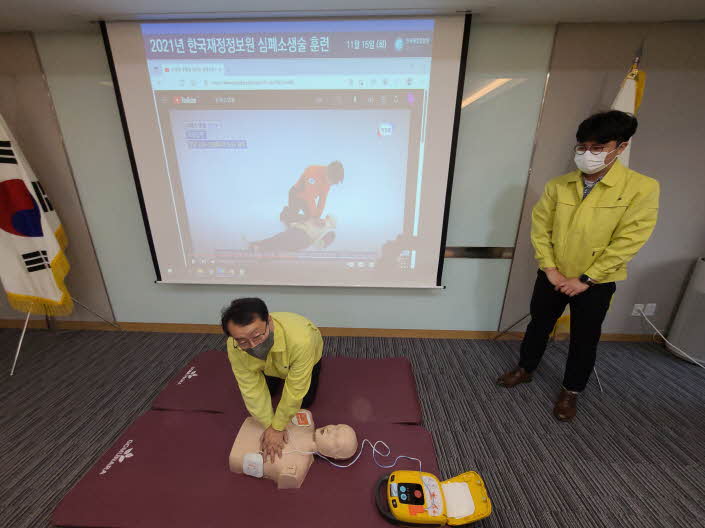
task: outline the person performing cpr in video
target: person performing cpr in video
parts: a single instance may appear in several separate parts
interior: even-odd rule
[[[312,219],[320,224],[324,222],[321,218],[331,186],[342,183],[344,178],[344,169],[341,161],[333,161],[327,166],[311,165],[306,168],[296,183],[290,188],[289,193],[288,205],[283,208],[280,214],[280,220],[288,226],[295,222],[302,223]]]

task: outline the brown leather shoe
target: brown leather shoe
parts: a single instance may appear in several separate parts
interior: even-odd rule
[[[568,391],[562,388],[553,410],[554,416],[560,421],[569,421],[573,419],[577,412],[577,401],[578,393]]]
[[[511,388],[519,384],[523,383],[527,383],[532,381],[532,375],[523,368],[519,367],[505,373],[497,379],[497,384],[507,388]]]

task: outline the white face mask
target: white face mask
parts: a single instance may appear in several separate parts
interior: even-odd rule
[[[583,154],[576,153],[574,157],[574,161],[578,169],[585,174],[594,174],[599,172],[608,166],[605,162],[606,156],[618,149],[614,149],[613,151],[607,152],[602,152],[598,154],[594,154],[589,151],[587,151]],[[619,157],[617,156],[609,164],[613,163]]]

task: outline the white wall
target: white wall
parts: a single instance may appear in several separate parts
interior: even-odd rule
[[[372,328],[491,330],[497,329],[510,266],[510,260],[446,259],[443,278],[444,290],[430,291],[339,288],[260,287],[154,284],[155,277],[101,37],[97,32],[89,34],[71,33],[43,33],[35,35],[76,181],[115,314],[119,321],[190,323],[217,323],[220,308],[233,298],[248,295],[262,296],[273,310],[295,311],[306,315],[322,326]],[[472,26],[465,97],[497,76],[525,79],[472,104],[463,111],[449,227],[448,246],[512,246],[516,232],[535,127],[553,40],[554,26],[476,25]]]

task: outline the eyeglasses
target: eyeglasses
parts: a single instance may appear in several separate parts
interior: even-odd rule
[[[588,151],[593,154],[599,154],[606,151],[609,148],[606,146],[595,146],[587,147],[583,145],[577,145],[573,148],[576,154],[581,155]],[[619,146],[617,144],[617,149]],[[612,151],[607,151],[610,152]]]
[[[268,326],[268,322],[267,322],[263,331],[257,334],[250,336],[250,338],[241,338],[235,339],[236,343],[242,348],[249,346],[256,346],[262,342],[263,342],[267,333]]]

